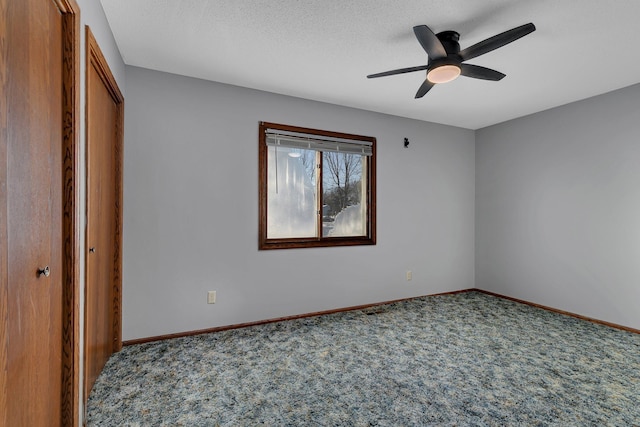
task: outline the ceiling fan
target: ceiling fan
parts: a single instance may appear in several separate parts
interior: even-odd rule
[[[485,67],[469,64],[464,64],[463,62],[492,51],[512,42],[534,31],[537,27],[532,23],[528,23],[491,37],[462,50],[458,42],[460,35],[455,31],[445,31],[435,34],[426,24],[413,27],[416,37],[428,55],[428,64],[399,69],[368,75],[367,78],[374,78],[418,71],[427,70],[427,76],[415,95],[415,99],[423,97],[435,84],[445,83],[453,80],[460,75],[472,78],[495,81],[499,81],[506,76],[502,73]]]

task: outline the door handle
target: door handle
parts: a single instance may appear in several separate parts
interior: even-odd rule
[[[95,247],[91,247],[89,250],[90,253],[95,253],[96,249]]]
[[[46,266],[42,269],[38,269],[37,274],[38,272],[38,277],[45,276],[45,277],[49,277],[50,275],[50,267],[48,266]]]

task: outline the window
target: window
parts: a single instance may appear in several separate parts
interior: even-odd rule
[[[259,249],[272,249],[375,244],[375,142],[376,138],[261,122],[259,129]]]

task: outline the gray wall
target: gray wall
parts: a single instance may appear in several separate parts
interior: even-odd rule
[[[474,287],[474,237],[475,148],[473,131],[352,109],[132,67],[126,67],[124,223],[123,334],[125,340],[240,323]],[[377,202],[378,242],[377,246],[257,251],[258,198],[257,143],[259,120],[377,137],[378,141]],[[206,291],[217,290],[218,303],[206,305]],[[404,271],[413,270],[413,280],[407,283]],[[411,139],[410,149],[403,148],[403,137]]]
[[[124,95],[125,71],[125,66],[104,12],[100,1],[92,0],[76,0],[81,11],[81,41],[82,45],[81,54],[82,58],[81,65],[84,73],[85,59],[85,26],[89,26],[116,80]],[[82,80],[82,86],[84,87],[84,80]]]
[[[631,87],[483,129],[476,132],[476,287],[631,327],[640,328],[640,182],[640,84]]]

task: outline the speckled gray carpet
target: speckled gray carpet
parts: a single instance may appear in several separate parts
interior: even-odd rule
[[[475,292],[459,294],[428,297],[362,310],[277,323],[126,347],[111,358],[95,385],[87,406],[88,426],[424,426],[432,425],[481,426],[640,426],[640,336]]]

